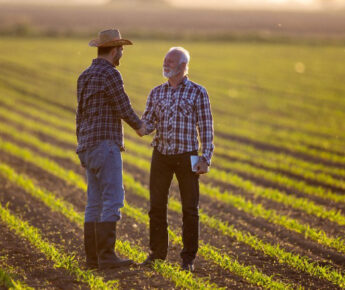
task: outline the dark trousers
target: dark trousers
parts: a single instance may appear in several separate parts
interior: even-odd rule
[[[183,221],[182,238],[183,236],[183,249],[180,254],[182,259],[187,262],[191,262],[195,259],[198,248],[199,228],[199,216],[198,212],[199,202],[199,176],[191,170],[190,155],[197,155],[197,151],[174,155],[163,155],[154,149],[152,157],[150,176],[150,209],[149,213],[150,221],[150,243],[151,255],[153,258],[166,259],[168,247],[167,214],[167,209],[169,189],[174,173],[175,173],[178,181],[180,192],[182,205]]]

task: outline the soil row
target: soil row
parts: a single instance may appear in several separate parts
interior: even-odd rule
[[[201,239],[221,249],[229,255],[234,257],[244,264],[249,265],[255,265],[264,272],[269,275],[275,274],[279,273],[280,278],[299,283],[303,281],[304,286],[310,287],[317,284],[319,288],[330,287],[330,283],[311,277],[306,274],[297,272],[279,264],[273,259],[253,250],[247,246],[237,242],[230,238],[225,237],[215,231],[202,226],[201,229]],[[13,167],[17,166],[18,170],[22,170],[36,179],[40,175],[40,184],[43,183],[45,188],[55,191],[57,186],[60,193],[63,187],[67,187],[69,192],[70,187],[64,184],[64,181],[60,181],[46,172],[29,164],[24,163],[20,160],[15,161],[15,158],[8,156],[6,163],[10,162]],[[126,198],[130,204],[136,205],[141,208],[144,204],[148,209],[148,201],[141,199],[127,191]],[[220,269],[213,269],[212,272],[212,281],[219,285],[221,280],[229,276]],[[79,204],[78,209],[82,210],[84,203],[84,193],[77,189],[73,194],[75,197],[73,203]],[[169,222],[175,229],[179,229],[181,217],[177,214],[169,212]],[[81,174],[83,170],[68,160],[60,160],[55,160],[66,168],[72,169]],[[138,178],[148,180],[146,172],[129,168],[125,163],[125,170],[128,170]],[[209,274],[209,269],[212,269],[209,262],[205,262],[197,263],[202,266],[198,274],[204,275]],[[176,254],[169,255],[170,259],[177,262],[179,249],[172,247],[171,251]],[[219,204],[212,202],[207,208],[207,212],[213,212],[219,208]],[[237,215],[231,217],[230,222],[237,223]],[[200,204],[210,204],[210,200],[203,200]],[[232,282],[237,277],[228,277]],[[173,189],[172,194],[176,196],[176,190]],[[203,268],[207,269],[206,273],[202,273]],[[148,245],[148,241],[139,244]],[[140,235],[138,242],[144,235]],[[137,222],[134,227],[138,227]],[[146,228],[147,236],[149,234]],[[216,273],[219,273],[218,279]],[[29,170],[25,170],[28,166]]]

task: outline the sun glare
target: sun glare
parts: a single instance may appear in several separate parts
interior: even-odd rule
[[[291,3],[292,4],[296,3],[301,4],[312,4],[316,1],[312,0],[268,0],[269,2],[279,4],[287,4]]]
[[[230,1],[226,0],[215,0],[211,1],[207,0],[193,0],[189,1],[181,0],[168,0],[171,4],[183,7],[195,7],[196,4],[200,7],[210,7],[208,8],[216,7],[233,8],[240,7],[244,7],[249,8],[247,7],[258,8],[282,8],[282,9],[291,7],[296,8],[298,7],[303,8],[314,8],[319,7],[321,2],[318,0],[234,0]],[[338,4],[343,0],[334,0],[328,3]]]

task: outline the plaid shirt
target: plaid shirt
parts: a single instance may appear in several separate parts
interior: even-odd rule
[[[202,147],[202,153],[208,164],[210,164],[214,148],[213,141],[213,121],[208,94],[205,88],[189,80],[186,76],[181,83],[175,90],[170,86],[168,82],[154,88],[151,92],[148,98],[145,111],[141,119],[146,123],[146,133],[149,134],[156,129],[156,134],[151,145],[156,147],[159,152],[166,155],[178,154],[193,151],[199,149],[198,134],[197,130],[199,131],[199,135]]]
[[[143,124],[132,108],[128,97],[124,90],[123,81],[120,72],[113,67],[111,63],[104,59],[98,58],[93,60],[92,65],[88,68],[79,76],[77,88],[78,106],[76,116],[76,133],[78,142],[77,151],[78,153],[98,144],[103,140],[112,140],[124,150],[123,133],[123,129],[121,119],[123,119],[134,129],[139,129]]]

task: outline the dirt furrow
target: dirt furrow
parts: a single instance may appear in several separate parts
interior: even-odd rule
[[[231,157],[224,154],[218,154],[216,153],[219,158],[223,158],[228,160],[232,162],[239,162],[250,165],[259,169],[263,169],[269,172],[274,172],[274,173],[286,176],[290,178],[296,179],[298,181],[302,181],[310,185],[315,186],[320,186],[326,189],[333,191],[337,193],[344,193],[345,195],[345,189],[338,187],[337,186],[324,183],[324,182],[302,176],[286,170],[284,169],[273,169],[267,166],[258,164],[252,161],[244,161],[240,159]],[[228,169],[218,165],[219,164],[214,164],[215,168],[226,171],[230,170]],[[342,178],[336,177],[340,180]],[[255,157],[251,157],[254,159],[255,161]]]
[[[12,166],[17,170],[26,174],[32,178],[37,179],[37,176],[41,176],[38,183],[43,187],[53,191],[58,195],[64,186],[66,192],[71,187],[64,182],[35,166],[10,155],[1,154],[0,160]],[[207,277],[211,275],[209,269],[212,268],[211,282],[213,282],[220,286],[230,286],[234,289],[243,289],[244,285],[248,289],[254,286],[249,284],[241,278],[222,269],[209,261],[199,258],[200,262],[197,263],[202,267],[198,267],[195,274],[201,277]],[[120,226],[124,222],[129,224],[124,228],[119,229],[120,236],[130,240],[137,244],[141,245],[147,248],[149,244],[148,239],[149,234],[147,228],[135,221],[125,216],[119,224]],[[52,158],[66,168],[76,170],[79,174],[83,174],[83,169],[80,167],[67,160],[58,159]],[[83,197],[84,193],[80,190],[73,192],[79,196],[73,199],[73,204],[77,204],[77,208],[80,212],[84,207],[85,201]],[[180,262],[179,255],[180,247],[172,246],[168,259],[174,262]],[[138,207],[142,207],[142,203],[137,203],[137,201],[141,199],[129,191],[126,191],[126,200],[128,200],[130,204],[135,203]],[[132,229],[134,229],[140,234],[134,237],[133,238],[132,234]],[[59,184],[59,190],[53,187],[57,184]],[[82,256],[82,250],[79,248],[79,256]]]
[[[223,139],[227,139],[248,145],[251,145],[258,149],[268,151],[279,153],[283,153],[309,162],[318,163],[325,164],[323,165],[339,168],[343,168],[343,164],[324,159],[314,156],[300,152],[293,151],[287,148],[279,147],[275,145],[255,140],[241,136],[226,133],[218,132],[216,134]]]
[[[235,190],[230,190],[230,192],[234,192],[239,195],[244,196],[248,200],[253,202],[262,204],[265,208],[269,209],[273,209],[277,211],[280,215],[285,215],[307,224],[311,225],[310,226],[324,230],[326,233],[336,237],[338,236],[341,237],[345,236],[345,226],[343,226],[324,218],[318,217],[315,215],[309,214],[302,210],[296,209],[291,206],[263,197],[259,196],[255,196],[239,188],[235,188]],[[228,184],[218,181],[211,180],[205,178],[205,183],[210,185],[221,189],[221,191],[229,191]],[[332,206],[323,206],[327,209],[332,209]],[[271,188],[268,185],[267,188]],[[329,203],[333,204],[332,202]]]
[[[224,237],[218,233],[203,226],[201,227],[206,228],[205,232],[206,234],[201,236],[202,239],[220,248],[224,248],[225,245],[235,244],[230,248],[236,248],[236,257],[245,264],[251,265],[255,264],[256,266],[265,270],[270,275],[274,272],[278,272],[282,277],[288,277],[295,282],[299,281],[302,274],[289,269],[282,265],[277,264],[275,260],[255,251],[248,246],[240,244],[240,246],[230,238]],[[125,163],[124,167],[144,184],[147,184],[148,177],[148,173],[132,167]],[[81,167],[67,160],[59,158],[52,158],[65,168],[73,170],[81,174],[85,173]],[[137,197],[129,192],[127,192],[126,198],[131,204],[135,204],[140,208],[144,203],[148,208],[148,201]],[[179,221],[181,217],[174,213],[170,213],[172,225],[178,225],[174,228],[180,229]],[[302,280],[306,282],[306,286],[310,286],[316,283],[315,278],[305,275],[309,277]],[[176,185],[173,185],[174,190],[172,194],[176,196]],[[215,209],[213,206],[211,209],[207,209],[207,212],[211,212]],[[272,273],[271,265],[277,265]],[[209,237],[217,237],[217,239],[209,239]],[[179,249],[174,256],[179,257],[178,256]],[[232,251],[227,254],[234,255]],[[325,287],[329,286],[326,281]],[[319,282],[320,286],[324,281]],[[205,201],[205,205],[210,201]],[[242,254],[237,256],[237,252]],[[223,277],[226,274],[221,273]],[[217,202],[215,206],[218,206]]]
[[[14,214],[19,215],[26,220],[32,225],[40,229],[44,237],[65,251],[70,254],[75,253],[82,267],[85,267],[83,244],[83,234],[81,229],[62,215],[52,211],[40,201],[26,193],[20,188],[11,184],[3,178],[0,178],[0,182],[4,185],[0,195],[0,200],[3,205],[9,202],[9,208]],[[137,266],[130,269],[107,270],[100,273],[106,280],[119,280],[121,288],[126,289],[142,289],[150,287],[156,287],[170,289],[175,287],[173,283],[165,279],[161,276],[146,269],[139,269]],[[135,244],[137,244],[137,238],[139,238],[144,228],[140,228],[136,222],[126,217],[122,221],[118,223],[119,231],[119,237],[125,238]],[[34,178],[38,181],[39,185],[46,184],[47,179],[42,177],[37,171],[32,170],[34,166],[27,164],[21,164],[21,167],[14,167],[17,172],[23,173],[21,168],[25,167],[24,172],[31,171],[30,176]],[[52,176],[47,176],[52,183],[56,183],[59,179]],[[79,210],[82,208],[82,200],[73,205]],[[64,186],[65,191],[69,190],[69,186]],[[139,232],[132,237],[134,231]],[[59,192],[55,189],[55,193]],[[137,224],[137,227],[132,225]]]
[[[211,215],[215,212],[217,212],[217,216],[221,217],[223,220],[232,222],[239,225],[241,229],[256,233],[264,240],[272,241],[272,235],[275,237],[275,242],[280,244],[287,248],[300,254],[309,256],[314,259],[321,262],[325,259],[333,261],[337,265],[343,265],[344,261],[344,256],[330,249],[306,239],[301,235],[287,230],[279,226],[272,224],[261,218],[255,218],[250,215],[231,206],[223,204],[201,195],[201,201],[208,205],[207,212]],[[124,167],[135,176],[144,184],[148,184],[148,173],[144,170],[139,170],[130,165],[125,163]],[[57,161],[65,168],[70,169],[82,175],[84,174],[84,170],[79,166],[66,159],[48,157]],[[77,202],[76,193],[73,187],[66,192],[62,192],[66,200],[70,201]],[[253,196],[242,191],[237,191],[250,200],[255,201]],[[78,192],[79,198],[77,199],[84,201],[84,193]],[[49,184],[50,174],[42,171],[42,174],[47,175],[46,182]],[[62,186],[60,181],[56,183],[54,181],[52,190],[54,191],[56,184]],[[40,151],[32,146],[25,145],[38,153]],[[173,185],[172,195],[177,192],[177,187]],[[267,231],[272,234],[267,239]],[[333,228],[328,226],[325,230]],[[207,179],[204,175],[201,179]],[[47,154],[41,153],[41,154],[47,156]],[[18,163],[23,162],[19,160]]]
[[[235,225],[240,230],[244,230],[256,235],[260,238],[267,242],[280,244],[283,248],[301,255],[308,256],[314,260],[322,263],[326,262],[323,260],[329,260],[336,265],[343,266],[345,262],[345,256],[321,245],[304,238],[304,236],[287,230],[280,226],[271,223],[261,218],[254,217],[230,205],[224,204],[211,199],[211,198],[201,195],[200,198],[200,206],[208,215],[218,217],[222,220],[227,222],[231,225]],[[136,176],[136,180],[147,184],[148,177],[148,173],[144,171],[125,163],[124,168]],[[174,182],[171,188],[171,195],[179,199],[178,188]]]
[[[257,229],[260,228],[260,234],[263,238],[271,241],[272,235],[267,236],[267,229],[273,230],[276,241],[296,252],[295,243],[304,245],[298,249],[305,255],[307,250],[312,245],[316,244],[305,240],[296,234],[292,234],[293,238],[287,239],[287,236],[292,236],[287,231],[260,219],[253,218],[248,215],[229,206],[223,206],[219,202],[211,201],[206,197],[201,197],[201,204],[207,204],[206,212],[217,212],[222,219],[233,222],[241,228],[258,233]],[[244,245],[239,246],[232,240],[222,236],[217,243],[220,247],[234,243],[236,251],[244,262],[250,264],[254,264],[271,274],[272,270],[270,266],[275,265],[273,273],[278,272],[282,277],[286,277],[292,281],[301,281],[302,274],[306,286],[310,286],[316,283],[327,287],[328,283],[323,281],[318,282],[307,274],[299,273],[280,265],[277,268],[274,260],[252,250],[248,247]],[[33,177],[42,176],[40,183],[43,182],[44,186],[50,188],[55,192],[59,192],[65,198],[74,204],[78,205],[79,210],[83,211],[85,200],[85,193],[72,188],[43,170],[31,165],[23,166],[24,162],[11,156],[7,156],[7,162],[15,166],[19,167],[30,175],[33,171]],[[344,257],[332,251],[327,253],[323,246],[315,252],[308,253],[311,257],[321,262],[325,259],[331,259],[335,264],[342,265]],[[124,168],[139,179],[142,183],[147,185],[148,181],[148,172],[133,167],[125,163]],[[79,166],[66,159],[49,157],[57,162],[66,169],[70,169],[80,174],[84,174],[84,170]],[[135,204],[139,199],[128,192],[126,197],[130,202]],[[215,233],[207,229],[203,231],[208,234],[201,238],[207,240],[208,236],[216,236]],[[38,149],[22,143],[25,147],[29,147],[34,151],[38,152],[40,155],[47,156],[47,154],[41,153]],[[178,224],[179,217],[172,214],[172,218],[173,224]],[[172,194],[177,196],[176,183],[172,188]],[[173,257],[178,257],[178,249],[173,250],[174,254]],[[219,285],[219,281],[216,276],[212,280]],[[229,277],[232,282],[235,277]],[[212,274],[218,271],[215,268]],[[220,276],[225,274],[220,271]],[[20,145],[20,141],[15,143]],[[201,265],[206,264],[201,261]],[[139,205],[144,204],[140,201]],[[212,239],[211,244],[215,242]],[[0,154],[5,156],[7,154]],[[134,226],[128,225],[132,228]]]
[[[29,242],[18,236],[5,225],[4,223],[0,222],[0,230],[1,234],[0,241],[0,253],[1,259],[0,264],[2,263],[8,267],[15,269],[15,275],[20,281],[33,288],[56,289],[86,289],[90,288],[86,284],[76,281],[74,277],[66,270],[54,267],[54,263],[46,259],[46,257],[35,248],[29,244]],[[4,193],[3,186],[1,186],[2,195]]]

